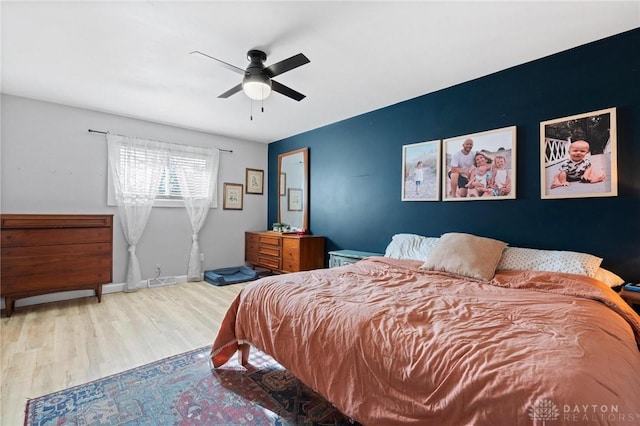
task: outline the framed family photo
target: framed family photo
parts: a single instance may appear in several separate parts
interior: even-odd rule
[[[617,144],[616,107],[540,122],[540,149],[541,199],[599,197],[617,196]]]
[[[440,192],[439,188],[441,144],[439,140],[404,145],[402,149],[402,186],[401,201],[438,201],[440,198]]]
[[[246,173],[245,190],[247,194],[263,194],[264,190],[264,170],[255,169],[247,168]]]
[[[516,198],[516,126],[502,128],[460,136],[443,140],[442,156],[443,170],[441,182],[444,201],[496,200]]]
[[[223,190],[223,209],[228,210],[242,210],[243,206],[243,184],[229,183],[224,183]]]

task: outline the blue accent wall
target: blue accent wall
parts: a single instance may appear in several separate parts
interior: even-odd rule
[[[640,28],[477,79],[269,144],[269,188],[268,225],[277,220],[277,156],[283,152],[309,146],[310,172],[310,232],[327,237],[327,250],[344,249],[383,252],[394,234],[404,232],[436,237],[446,232],[465,232],[502,240],[514,246],[587,252],[604,258],[603,265],[629,281],[640,282]],[[513,200],[485,200],[461,202],[401,202],[402,145],[452,137],[515,125],[517,129],[517,198]],[[618,197],[540,199],[540,122],[611,107],[617,107],[618,151]]]

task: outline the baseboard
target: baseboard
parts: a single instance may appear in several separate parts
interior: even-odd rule
[[[36,296],[15,300],[15,308],[26,306],[59,301],[95,296],[95,292],[92,290],[76,290],[74,291],[69,291]],[[103,285],[102,295],[111,293],[124,292],[125,283],[110,283]],[[187,281],[187,275],[175,277],[178,285]],[[148,287],[148,280],[144,280],[140,282],[139,288],[144,288]],[[5,309],[5,301],[3,296],[0,300],[0,309]]]

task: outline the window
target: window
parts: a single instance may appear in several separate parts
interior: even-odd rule
[[[137,191],[145,192],[149,182],[155,182],[157,178],[149,175],[153,173],[145,171],[150,164],[160,163],[161,167],[154,207],[184,207],[183,198],[188,197],[200,199],[212,196],[214,201],[212,207],[217,207],[217,189],[218,151],[213,149],[171,144],[161,142],[149,141],[153,143],[140,146],[123,143],[119,146],[116,152],[119,169],[124,182],[125,191],[134,196]],[[112,206],[116,205],[111,169],[109,167],[108,188],[108,205]]]
[[[179,167],[181,167],[191,189],[192,193],[207,194],[208,174],[205,160],[197,158],[191,158],[180,156],[169,156],[166,166],[163,169],[158,188],[157,200],[182,200],[183,194],[178,175],[179,171]]]

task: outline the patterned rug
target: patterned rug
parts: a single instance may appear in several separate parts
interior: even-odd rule
[[[183,426],[216,425],[356,425],[324,399],[298,380],[268,355],[252,348],[250,362],[246,369],[237,363],[236,358],[221,368],[212,371],[209,366],[209,347],[204,347],[85,384],[29,400],[26,407],[25,425],[61,426],[72,425],[92,426],[105,425],[179,425]]]

